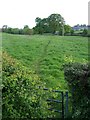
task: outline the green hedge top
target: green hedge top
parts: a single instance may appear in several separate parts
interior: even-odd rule
[[[69,63],[71,64],[66,64],[64,67],[64,72],[65,78],[68,82],[68,84],[70,87],[71,88],[76,88],[74,89],[79,90],[80,93],[80,89],[83,93],[83,90],[86,94],[89,89],[90,83],[90,73],[89,64],[75,63]]]
[[[89,76],[90,78],[90,72],[89,65],[88,64],[74,63],[68,63],[70,64],[66,64],[64,68],[64,70],[65,78],[69,81],[67,82],[71,83],[75,81],[80,80],[80,81],[83,80],[88,81],[87,80]],[[83,81],[83,82],[84,82],[85,81]]]

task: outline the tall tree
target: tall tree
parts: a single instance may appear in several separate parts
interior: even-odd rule
[[[42,19],[38,17],[35,19],[36,25],[38,25]]]
[[[38,17],[35,19],[36,25],[36,27],[34,29],[36,32],[37,33],[41,34],[47,32],[48,30],[48,23],[47,18],[42,19]]]
[[[59,14],[51,14],[48,18],[49,26],[52,33],[56,33],[54,32],[59,31],[63,30],[64,18]]]
[[[34,28],[34,32],[37,33],[41,34],[44,33],[53,33],[53,34],[57,31],[59,31],[59,33],[63,34],[64,30],[64,18],[59,14],[52,14],[47,18],[42,19],[38,17],[35,19],[36,25]]]

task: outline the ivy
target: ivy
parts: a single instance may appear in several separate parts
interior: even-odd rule
[[[45,102],[45,97],[46,97],[44,93],[42,88],[46,87],[45,86],[45,83],[42,83],[42,82],[38,76],[31,70],[27,68],[20,63],[16,60],[11,57],[5,52],[3,52],[3,58],[2,77],[3,81],[2,82],[3,86],[2,93],[2,104],[3,102],[2,108],[2,112],[3,118],[30,118],[28,119],[37,118],[46,118],[46,117],[51,115],[47,109],[48,109],[48,106],[46,100]],[[39,86],[41,86],[41,89],[39,89]]]

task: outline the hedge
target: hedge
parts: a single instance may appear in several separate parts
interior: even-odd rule
[[[77,118],[81,119],[84,118],[89,119],[90,117],[90,67],[89,67],[90,65],[89,64],[75,63],[68,63],[70,64],[66,64],[64,67],[64,70],[65,80],[69,81],[68,82],[69,89],[72,94],[72,107],[73,109],[72,114],[72,118]]]
[[[45,118],[50,115],[52,114],[49,114],[49,111],[47,111],[48,106],[45,100],[44,100],[46,96],[45,95],[45,91],[44,93],[43,89],[45,86],[45,84],[41,82],[41,81],[37,75],[36,76],[35,72],[29,69],[24,66],[19,62],[11,57],[5,52],[3,52],[3,56],[2,73],[2,82],[3,86],[2,93],[2,104],[3,102],[2,109],[2,113],[3,119],[6,118],[17,118],[15,119],[21,118],[19,119],[24,118],[30,119],[35,118]],[[41,87],[39,90],[39,86]]]

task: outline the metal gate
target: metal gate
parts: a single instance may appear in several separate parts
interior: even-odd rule
[[[55,112],[60,113],[61,118],[64,118],[62,119],[67,118],[68,112],[68,91],[64,92],[65,91],[56,90],[52,90],[52,92],[58,93],[61,97],[61,99],[52,99],[50,98],[46,100],[47,102],[54,103],[61,104],[61,108],[59,109],[49,108],[48,110],[52,111],[53,110]],[[48,91],[49,89],[48,88],[44,88],[44,90]]]

